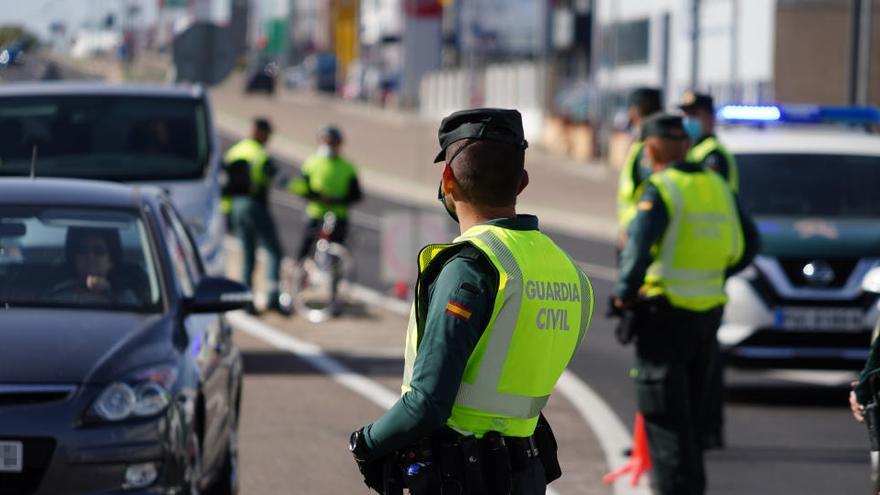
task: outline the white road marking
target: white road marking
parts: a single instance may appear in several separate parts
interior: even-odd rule
[[[237,328],[277,348],[288,351],[302,359],[319,371],[325,374],[336,382],[386,410],[390,409],[397,401],[399,396],[379,383],[364,376],[354,371],[339,361],[327,355],[320,346],[297,338],[273,327],[258,319],[241,312],[235,312],[228,315],[231,324]],[[547,495],[560,495],[548,485]]]
[[[774,370],[764,371],[757,376],[763,375],[764,379],[768,378],[812,385],[818,385],[830,387],[845,386],[858,378],[858,373],[849,371],[796,370]]]

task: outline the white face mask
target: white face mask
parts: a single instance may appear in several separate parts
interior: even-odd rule
[[[336,157],[336,151],[330,146],[326,144],[321,144],[318,149],[318,154],[322,156],[329,157]]]

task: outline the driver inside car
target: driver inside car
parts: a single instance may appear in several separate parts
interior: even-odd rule
[[[66,279],[55,285],[45,294],[44,299],[49,301],[63,303],[136,305],[140,302],[133,291],[124,287],[114,269],[121,266],[122,250],[119,234],[115,229],[72,227],[68,230],[65,246],[65,268],[70,275]]]

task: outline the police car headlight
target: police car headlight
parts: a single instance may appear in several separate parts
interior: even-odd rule
[[[170,388],[176,380],[177,374],[176,368],[172,366],[162,366],[148,369],[135,375],[133,380],[129,383],[119,382],[112,383],[101,393],[91,408],[91,415],[97,419],[114,422],[134,417],[147,417],[157,415],[166,409],[171,399]]]
[[[864,277],[861,286],[863,291],[867,292],[880,294],[880,266],[875,266],[868,271]]]

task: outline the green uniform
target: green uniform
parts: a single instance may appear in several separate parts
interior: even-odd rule
[[[522,215],[515,218],[498,219],[473,227],[451,245],[429,246],[420,253],[420,275],[413,315],[407,337],[406,362],[402,397],[381,419],[363,429],[372,456],[383,456],[447,426],[463,434],[480,437],[488,431],[499,431],[503,436],[528,437],[533,433],[538,416],[557,380],[583,338],[592,315],[592,289],[586,276],[551,240],[539,232],[536,217]],[[543,494],[544,479],[536,474],[520,483],[540,484]]]
[[[242,282],[251,286],[258,243],[266,249],[269,259],[266,275],[268,283],[270,304],[276,304],[278,295],[278,285],[282,252],[273,220],[269,214],[268,199],[269,189],[277,171],[264,147],[254,139],[249,138],[238,142],[229,149],[224,157],[224,163],[229,164],[239,161],[246,161],[250,166],[250,194],[228,198],[228,212],[232,230],[242,243],[243,259]]]
[[[651,177],[638,204],[638,214],[630,225],[628,242],[622,254],[620,277],[615,289],[616,296],[630,303],[641,300],[636,307],[637,333],[635,379],[639,410],[644,414],[656,481],[661,494],[701,494],[706,487],[700,440],[705,413],[705,397],[710,371],[719,354],[716,337],[726,296],[723,290],[724,278],[748,266],[759,248],[757,232],[749,217],[745,215],[728,186],[714,173],[707,173],[699,164],[676,164]]]
[[[687,157],[687,161],[700,164],[704,167],[714,170],[720,174],[726,180],[733,191],[738,193],[739,187],[739,179],[738,168],[734,157],[719,141],[716,136],[710,134],[702,137],[691,147]]]

